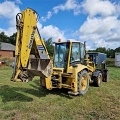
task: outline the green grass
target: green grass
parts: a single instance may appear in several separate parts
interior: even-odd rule
[[[109,69],[110,81],[107,83],[102,83],[102,87],[96,87],[90,86],[88,91],[86,95],[82,96],[70,96],[68,95],[66,90],[60,90],[56,89],[51,91],[44,89],[39,86],[39,79],[38,77],[28,83],[16,82],[14,82],[10,81],[10,80],[12,73],[12,68],[6,67],[4,68],[0,68],[0,120],[5,120],[3,119],[12,120],[119,120],[120,118],[120,68],[111,67],[107,68]]]

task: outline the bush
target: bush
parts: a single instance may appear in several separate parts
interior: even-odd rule
[[[108,58],[106,62],[106,65],[109,66],[115,66],[115,59],[111,58]]]

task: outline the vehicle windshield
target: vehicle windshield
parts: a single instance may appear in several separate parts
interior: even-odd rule
[[[55,45],[55,49],[54,62],[54,66],[58,68],[64,68],[66,56],[67,48],[66,47],[66,43],[60,43]]]
[[[71,56],[70,63],[78,62],[83,63],[85,53],[84,52],[84,44],[78,43],[72,43],[72,50],[71,48],[72,52],[71,50]]]

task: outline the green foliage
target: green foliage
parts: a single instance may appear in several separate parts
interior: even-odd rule
[[[108,48],[106,51],[107,55],[107,57],[111,58],[115,58],[115,53],[116,51],[112,49]]]
[[[13,33],[13,35],[9,37],[9,43],[10,43],[14,45],[16,44],[16,37],[17,33]]]
[[[106,48],[104,47],[100,47],[96,49],[96,52],[99,52],[106,53]]]
[[[115,49],[116,52],[120,52],[120,47],[119,47]]]
[[[108,58],[106,61],[106,65],[109,66],[115,66],[115,59],[111,58]]]
[[[9,37],[7,35],[6,36],[4,32],[1,32],[0,35],[0,42],[9,42]]]
[[[52,57],[54,53],[54,46],[52,44],[52,38],[47,39],[49,40],[44,40],[45,42],[46,47],[50,56]]]
[[[1,32],[0,35],[0,42],[10,43],[14,45],[15,45],[16,41],[16,33],[12,33],[14,34],[9,37],[7,35],[6,36],[4,32]]]
[[[0,51],[1,49],[1,42],[0,44]]]

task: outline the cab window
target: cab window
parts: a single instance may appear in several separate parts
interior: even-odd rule
[[[72,48],[70,62],[71,60],[71,63],[76,61],[80,61],[80,44],[78,43],[72,43]]]

